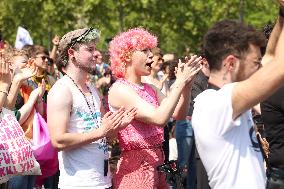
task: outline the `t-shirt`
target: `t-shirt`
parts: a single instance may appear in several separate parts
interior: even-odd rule
[[[108,150],[105,137],[102,139],[80,147],[68,150],[60,151],[58,155],[59,161],[60,176],[59,181],[59,188],[64,189],[84,188],[93,189],[103,189],[111,187],[110,171],[108,171],[108,175],[104,177],[104,160],[108,158]],[[93,96],[88,96],[86,97],[92,110],[95,115],[92,116],[84,97],[68,76],[65,76],[59,80],[58,80],[54,87],[61,87],[61,85],[68,86],[72,94],[72,101],[73,101],[69,124],[67,131],[70,133],[85,133],[93,131],[101,126],[101,117],[100,108],[101,104],[100,99],[94,87],[93,86],[89,86]]]
[[[254,189],[265,189],[265,173],[263,160],[252,125],[253,125],[252,116],[250,111],[244,112],[235,120],[232,119],[233,110],[232,107],[232,90],[235,84],[229,84],[224,86],[220,90],[208,89],[201,93],[195,100],[192,122],[195,135],[196,146],[207,173],[210,187],[218,189],[241,189],[245,188]]]
[[[269,152],[270,150],[269,158],[269,162],[271,166],[280,168],[284,168],[284,86],[274,93],[274,94],[261,104],[262,119],[264,120],[266,139],[268,140],[269,144]]]

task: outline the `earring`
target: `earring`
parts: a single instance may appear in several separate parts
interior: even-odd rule
[[[225,81],[227,80],[226,74],[224,74],[222,79]]]

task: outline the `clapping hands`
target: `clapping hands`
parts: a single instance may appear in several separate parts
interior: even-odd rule
[[[6,59],[3,53],[4,52],[0,52],[0,79],[1,89],[4,88],[2,89],[8,90],[9,87],[11,83],[13,75],[13,70],[11,68],[10,63],[7,58]]]
[[[33,76],[35,76],[38,70],[38,68],[33,64],[32,60],[29,60],[29,61],[24,68],[21,69],[17,68],[15,70],[15,79],[20,80],[18,81],[22,82]]]
[[[181,62],[181,60],[179,60],[178,66],[176,69],[176,78],[178,81],[186,84],[192,81],[194,77],[202,68],[202,57],[197,57],[197,55],[194,55],[190,57],[191,58],[186,57],[184,62]]]
[[[37,101],[37,102],[41,102],[42,100],[42,98],[44,94],[46,89],[45,88],[46,84],[44,79],[42,79],[42,81],[40,85],[35,89],[31,92],[30,97],[30,98],[33,97],[38,100]]]
[[[107,136],[111,136],[115,135],[116,132],[126,127],[134,118],[137,113],[137,109],[136,108],[132,108],[128,110],[123,109],[125,108],[121,108],[114,112],[107,112],[102,119],[102,125],[101,130],[102,128],[103,135]]]

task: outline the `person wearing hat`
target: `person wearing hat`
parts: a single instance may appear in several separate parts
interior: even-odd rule
[[[62,37],[59,44],[59,56],[57,64],[63,71],[66,75],[57,81],[52,88],[48,96],[48,107],[47,114],[48,126],[53,146],[59,151],[58,155],[60,172],[59,183],[59,188],[63,189],[84,188],[93,189],[91,188],[101,189],[112,188],[111,176],[108,170],[108,151],[106,138],[114,135],[116,131],[127,125],[134,117],[136,113],[136,108],[130,108],[127,110],[121,108],[115,112],[104,112],[99,94],[94,86],[86,82],[88,74],[93,71],[96,67],[98,51],[96,47],[96,44],[100,36],[100,32],[93,28],[79,29],[69,32]]]

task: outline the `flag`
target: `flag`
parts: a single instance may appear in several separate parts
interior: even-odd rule
[[[20,26],[19,25],[16,38],[15,47],[15,48],[20,49],[22,49],[23,46],[28,45],[33,45],[33,41],[28,31],[24,28]]]

